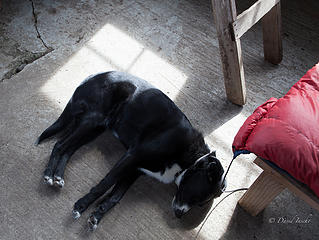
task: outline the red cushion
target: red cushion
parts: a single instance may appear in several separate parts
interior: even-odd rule
[[[234,153],[244,150],[255,153],[259,157],[266,159],[274,163],[279,167],[286,171],[292,176],[301,182],[309,186],[318,197],[319,195],[319,63],[306,73],[289,91],[285,96],[279,99],[272,98],[256,109],[252,115],[248,118],[240,129],[235,138],[233,144],[233,149]]]

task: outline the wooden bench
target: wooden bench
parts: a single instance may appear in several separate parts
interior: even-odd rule
[[[237,16],[235,0],[212,0],[213,12],[218,35],[220,52],[223,68],[224,80],[227,97],[230,101],[238,105],[244,105],[246,101],[246,97],[245,82],[243,64],[241,53],[240,37],[262,18],[263,34],[264,58],[268,61],[274,64],[280,63],[282,59],[281,21],[280,0],[259,0],[248,9],[239,15]]]
[[[286,188],[288,189],[307,203],[315,209],[319,210],[319,198],[305,185],[299,182],[286,172],[277,167],[270,162],[257,157],[253,162],[263,169],[263,171],[239,201],[239,205],[243,208],[249,213],[253,216],[255,216],[265,208],[280,192]]]

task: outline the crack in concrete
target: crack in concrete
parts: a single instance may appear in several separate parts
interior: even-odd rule
[[[34,26],[37,33],[37,38],[39,38],[43,45],[46,49],[50,49],[52,52],[53,48],[52,47],[48,47],[47,45],[42,38],[41,34],[40,33],[37,25],[38,21],[36,12],[35,11],[35,6],[33,0],[29,0],[31,3],[32,7],[32,11],[34,22]]]
[[[24,56],[21,58],[17,60],[16,60],[10,64],[11,66],[11,70],[8,71],[0,80],[0,82],[2,82],[6,79],[9,79],[16,74],[20,72],[24,69],[25,66],[32,63],[40,58],[41,58],[52,51],[54,49],[47,49],[46,51],[33,53],[26,50],[24,52]]]
[[[42,44],[46,49],[45,51],[37,52],[31,52],[27,50],[24,50],[23,55],[23,56],[14,61],[10,64],[12,69],[8,71],[0,80],[2,83],[5,79],[9,79],[16,74],[20,72],[24,69],[24,67],[43,57],[54,50],[52,47],[48,46],[42,38],[37,25],[38,21],[34,3],[33,0],[28,0],[31,2],[33,18],[34,20],[34,26],[37,33],[37,38],[39,38],[42,43]]]

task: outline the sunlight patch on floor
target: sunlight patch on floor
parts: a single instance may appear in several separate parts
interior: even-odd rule
[[[43,93],[63,107],[71,96],[76,87],[89,75],[114,70],[125,71],[142,78],[148,81],[168,95],[173,100],[178,94],[180,90],[184,85],[188,77],[182,72],[152,51],[146,48],[127,34],[110,24],[107,24],[102,28],[78,51],[57,71],[55,75],[51,77],[41,89]]]

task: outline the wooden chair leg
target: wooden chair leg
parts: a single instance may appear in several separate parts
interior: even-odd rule
[[[282,46],[281,17],[281,11],[280,2],[272,8],[262,19],[263,33],[264,58],[271,63],[275,64],[279,64],[282,60],[283,56]]]
[[[242,58],[241,53],[241,45],[239,39],[232,39],[231,25],[237,17],[236,9],[235,0],[212,0],[213,12],[214,17],[219,41],[219,45],[221,57],[223,68],[224,79],[226,92],[228,100],[238,105],[244,105],[246,101],[246,95],[244,74]]]
[[[266,171],[263,171],[249,189],[242,197],[239,201],[239,205],[243,208],[249,213],[253,216],[255,216],[265,208],[285,187],[285,186],[278,182],[276,180],[272,174]]]

